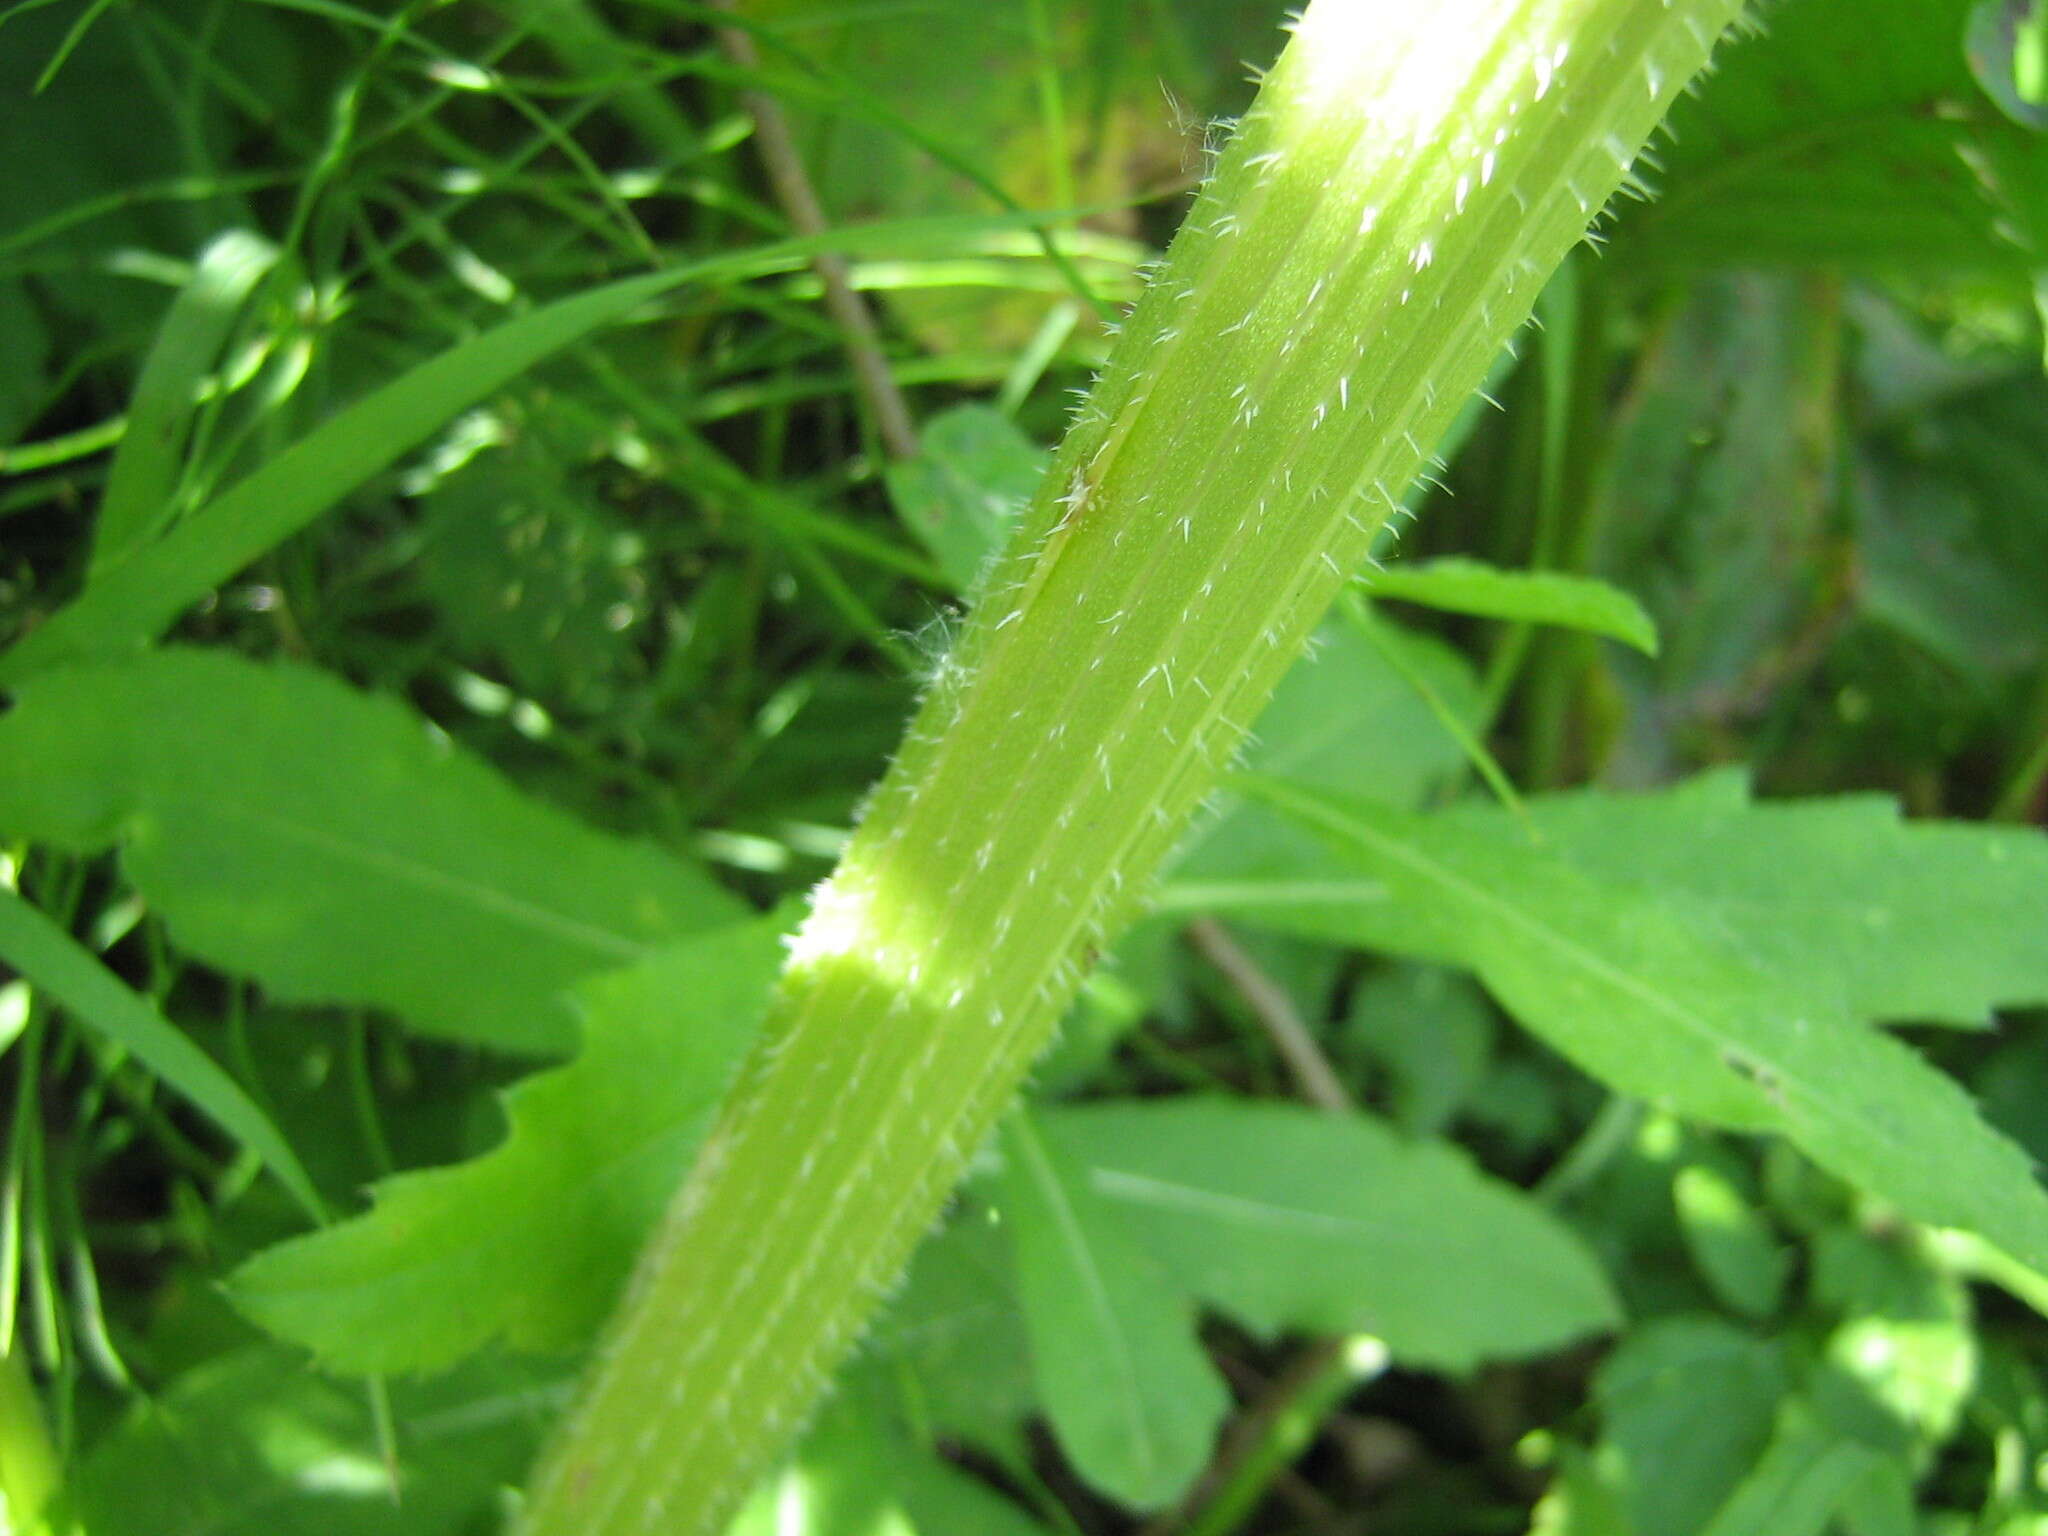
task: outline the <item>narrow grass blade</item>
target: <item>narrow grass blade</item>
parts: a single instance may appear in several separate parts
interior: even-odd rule
[[[1413,564],[1396,564],[1373,573],[1365,585],[1374,598],[1411,602],[1445,611],[1526,623],[1554,625],[1612,638],[1654,657],[1659,647],[1654,623],[1630,594],[1601,580],[1551,571],[1509,571],[1463,557],[1449,557]]]
[[[278,248],[247,232],[232,231],[214,240],[200,258],[192,281],[172,305],[138,379],[99,510],[91,569],[96,572],[118,563],[162,527],[169,518],[188,424],[198,404],[202,377],[212,367],[248,297],[278,260]]]
[[[307,1172],[277,1126],[225,1071],[149,1004],[121,982],[49,917],[12,891],[0,887],[0,957],[67,1008],[78,1021],[134,1054],[135,1058],[196,1105],[239,1143],[258,1154],[315,1222],[324,1220],[324,1209]]]
[[[99,569],[83,594],[0,657],[0,687],[61,662],[118,654],[147,644],[190,604],[417,448],[450,421],[548,357],[675,289],[694,282],[731,282],[799,268],[821,250],[913,253],[921,248],[943,249],[965,231],[1005,227],[1018,220],[986,217],[906,221],[771,245],[620,280],[543,306],[444,351],[337,414],[153,542],[129,545],[127,555]]]

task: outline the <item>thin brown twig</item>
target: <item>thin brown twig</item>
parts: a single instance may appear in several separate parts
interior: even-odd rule
[[[847,263],[838,253],[820,251],[811,262],[823,285],[826,308],[840,330],[859,394],[869,410],[885,452],[891,459],[909,459],[918,453],[917,435],[906,404],[891,374],[873,313],[851,282]],[[799,238],[824,236],[831,228],[799,155],[786,114],[774,97],[757,89],[742,90],[742,104],[755,123],[755,140],[777,200]],[[752,36],[737,28],[721,27],[718,34],[722,50],[741,68],[757,74],[761,69],[760,53]],[[709,0],[716,9],[737,13],[739,0]]]
[[[1187,924],[1186,937],[1242,997],[1283,1058],[1303,1099],[1329,1113],[1350,1113],[1356,1105],[1286,993],[1214,918],[1202,917]],[[1165,1536],[1199,1519],[1204,1506],[1226,1486],[1239,1467],[1255,1454],[1279,1421],[1304,1393],[1325,1381],[1344,1358],[1347,1342],[1333,1338],[1313,1341],[1300,1348],[1246,1408],[1226,1434],[1211,1463],[1185,1499],[1146,1526],[1141,1536]]]
[[[1214,918],[1202,917],[1186,925],[1189,942],[1222,973],[1249,1006],[1283,1058],[1303,1098],[1323,1110],[1340,1113],[1350,1112],[1356,1106],[1286,993],[1257,964]]]

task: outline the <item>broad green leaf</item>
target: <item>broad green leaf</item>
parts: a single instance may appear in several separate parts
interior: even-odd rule
[[[128,1052],[165,1083],[200,1108],[241,1145],[258,1155],[315,1221],[323,1218],[322,1206],[311,1181],[282,1131],[242,1087],[143,997],[131,990],[51,919],[5,886],[0,884],[0,961],[62,1005],[80,1022]]]
[[[1559,1447],[1559,1463],[1548,1487],[1533,1512],[1528,1536],[1637,1536],[1622,1507],[1618,1494],[1604,1479],[1596,1462],[1580,1448],[1567,1442]]]
[[[1094,1104],[1044,1113],[1046,1140],[1064,1154],[1114,1224],[1156,1255],[1174,1282],[1264,1335],[1290,1331],[1377,1335],[1399,1362],[1463,1370],[1483,1360],[1542,1351],[1617,1323],[1617,1305],[1599,1268],[1571,1231],[1520,1192],[1481,1173],[1459,1151],[1438,1143],[1408,1143],[1367,1117],[1330,1115],[1287,1104],[1216,1098]]]
[[[1655,1320],[1633,1332],[1601,1366],[1594,1388],[1604,1424],[1602,1465],[1628,1509],[1633,1536],[1694,1536],[1749,1472],[1769,1442],[1778,1405],[1789,1384],[1780,1346],[1712,1316],[1672,1316]]]
[[[1464,557],[1446,557],[1412,564],[1394,563],[1372,571],[1363,583],[1374,598],[1409,602],[1445,611],[1531,624],[1554,625],[1617,639],[1651,656],[1658,652],[1656,626],[1634,598],[1617,587],[1594,578],[1540,570],[1509,571]]]
[[[1305,656],[1288,671],[1260,719],[1255,738],[1246,748],[1245,765],[1250,771],[1336,789],[1355,785],[1361,755],[1372,754],[1376,792],[1393,804],[1414,805],[1464,763],[1460,749],[1416,689],[1418,680],[1458,719],[1469,724],[1480,716],[1480,688],[1470,662],[1454,648],[1374,613],[1361,624],[1333,621],[1320,627]]]
[[[1730,1129],[1783,1133],[1816,1162],[1922,1221],[1973,1229],[2034,1269],[2048,1264],[2048,1202],[2025,1155],[1982,1121],[1959,1086],[1891,1037],[1864,1028],[1832,991],[1801,979],[1816,959],[1790,975],[1768,968],[1683,902],[1662,902],[1655,889],[1590,872],[1499,818],[1415,817],[1363,800],[1264,782],[1252,786],[1263,799],[1325,836],[1355,877],[1383,880],[1391,898],[1325,914],[1356,943],[1471,967],[1510,1012],[1574,1061],[1621,1092]],[[2018,832],[1990,843],[2010,856],[2031,860],[2039,848],[2036,835]],[[1852,891],[1836,889],[1834,902],[1854,901]]]
[[[1762,1459],[1705,1529],[1705,1536],[1820,1536],[1866,1481],[1887,1476],[1888,1466],[1882,1453],[1819,1425],[1794,1401],[1781,1412],[1778,1428]]]
[[[1029,1449],[1022,1435],[1023,1420],[1036,1411],[1025,1322],[1017,1298],[1009,1240],[990,1209],[975,1203],[919,1249],[902,1289],[866,1338],[852,1372],[901,1391],[907,1399],[902,1416],[970,1442],[1011,1465],[1029,1465]]]
[[[188,425],[199,403],[201,382],[214,364],[249,296],[280,258],[278,248],[246,231],[231,231],[214,239],[201,254],[191,281],[172,304],[134,387],[127,414],[127,425],[113,459],[97,516],[91,568],[96,572],[119,562],[169,523]]]
[[[499,1147],[465,1164],[395,1176],[377,1187],[375,1206],[366,1216],[271,1248],[239,1269],[228,1286],[236,1306],[271,1332],[308,1347],[329,1368],[368,1373],[440,1369],[495,1339],[536,1352],[583,1344],[612,1305],[635,1254],[677,1182],[760,1016],[781,955],[778,924],[766,921],[694,936],[633,967],[583,984],[584,1049],[573,1063],[519,1083],[506,1095],[507,1137]]]
[[[1698,1161],[1680,1169],[1673,1180],[1673,1196],[1680,1230],[1695,1264],[1720,1302],[1746,1317],[1764,1318],[1777,1308],[1789,1273],[1792,1254],[1778,1242],[1767,1220],[1725,1170],[1712,1161]]]
[[[1745,773],[1722,769],[1655,793],[1627,795],[1588,789],[1527,802],[1537,862],[1588,877],[1620,903],[1632,900],[1667,911],[1698,932],[1738,948],[1751,964],[1826,994],[1859,1019],[1982,1025],[1993,1008],[2048,1001],[2048,839],[2031,830],[1903,819],[1887,796],[1859,795],[1776,802],[1751,800]],[[1387,933],[1420,934],[1381,893],[1344,896],[1372,878],[1355,858],[1273,835],[1261,845],[1280,851],[1237,889],[1220,889],[1215,905],[1251,920],[1341,942],[1378,942],[1370,906],[1386,907]],[[1440,814],[1429,824],[1527,849],[1529,833],[1504,811],[1472,804]],[[1327,890],[1321,907],[1291,890],[1319,884]]]
[[[1980,1025],[1994,1008],[2048,1001],[2048,838],[2032,830],[1904,819],[1886,795],[1854,795],[1793,801],[1752,801],[1743,772],[1724,769],[1658,795],[1623,796],[1591,791],[1546,798],[1531,807],[1538,833],[1564,860],[1605,883],[1636,886],[1687,911],[1700,930],[1720,933],[1766,967],[1837,993],[1846,1009],[1861,1018]],[[1452,819],[1509,835],[1505,817],[1480,809]]]
[[[492,1527],[503,1487],[516,1482],[537,1439],[567,1394],[558,1372],[500,1361],[480,1362],[436,1381],[391,1384],[391,1408],[399,1429],[397,1462],[385,1465],[369,1398],[359,1385],[333,1382],[307,1369],[297,1351],[260,1343],[216,1356],[148,1398],[137,1399],[117,1425],[92,1446],[72,1471],[54,1532],[92,1536],[467,1536]]]
[[[1657,199],[1627,211],[1614,238],[1621,259],[1666,265],[1855,264],[1880,270],[2024,269],[2040,259],[2038,215],[2048,177],[2048,140],[2008,120],[1973,77],[1963,49],[1973,0],[1796,0],[1767,7],[1759,34],[1724,49],[1697,97],[1681,99],[1672,110]]]
[[[1917,1513],[1914,1481],[1905,1463],[1896,1458],[1879,1455],[1870,1457],[1864,1476],[1851,1483],[1838,1508],[1837,1521],[1845,1536],[1918,1536],[1921,1526]],[[2012,1531],[2009,1536],[2032,1536],[2023,1530]]]
[[[1001,412],[983,405],[967,404],[945,411],[922,425],[918,458],[890,466],[884,474],[890,497],[900,520],[936,560],[958,593],[968,593],[1044,474],[1049,455]]]
[[[127,873],[185,947],[222,968],[255,976],[280,999],[385,1006],[420,1028],[516,1051],[561,1051],[572,1040],[568,1014],[556,994],[581,976],[631,963],[665,940],[739,915],[743,908],[691,865],[656,849],[600,834],[515,791],[484,764],[459,753],[398,702],[358,693],[334,678],[293,663],[258,664],[224,652],[171,649],[125,662],[68,668],[24,682],[0,727],[0,831],[84,851],[120,841]]]
[[[907,1437],[876,1410],[868,1393],[837,1400],[802,1442],[790,1463],[766,1480],[729,1528],[729,1536],[965,1536],[1045,1536],[1044,1528],[1016,1504]]]
[[[1461,748],[1393,656],[1459,720],[1476,721],[1481,705],[1478,683],[1470,663],[1450,646],[1373,614],[1360,626],[1331,621],[1320,628],[1311,652],[1288,671],[1263,715],[1245,761],[1251,771],[1339,790],[1357,783],[1359,762],[1372,761],[1374,792],[1395,805],[1413,806],[1465,765]],[[1228,907],[1243,912],[1253,903],[1291,909],[1329,899],[1371,899],[1373,885],[1329,871],[1317,839],[1279,819],[1227,798],[1217,819],[1197,827],[1183,846],[1156,905],[1174,914]],[[1326,876],[1341,882],[1335,890],[1322,884]]]
[[[1182,1493],[1206,1464],[1230,1398],[1194,1335],[1192,1308],[1131,1235],[1116,1209],[1101,1197],[1086,1167],[1070,1162],[1021,1110],[1004,1125],[1004,1213],[1011,1233],[1020,1298],[1029,1331],[1037,1392],[1065,1453],[1088,1482],[1133,1508],[1157,1508]]]

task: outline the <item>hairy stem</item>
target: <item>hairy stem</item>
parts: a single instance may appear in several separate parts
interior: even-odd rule
[[[1425,455],[1609,195],[1742,0],[1441,0],[1433,6],[1315,0],[1222,157],[983,593],[834,877],[820,889],[793,950],[762,1041],[646,1254],[574,1410],[536,1473],[524,1536],[713,1535],[798,1429],[1003,1105],[1342,582],[1359,567]]]

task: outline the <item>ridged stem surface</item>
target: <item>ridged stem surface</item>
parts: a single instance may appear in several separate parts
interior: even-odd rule
[[[846,852],[795,941],[765,1035],[645,1256],[575,1406],[536,1475],[522,1536],[713,1536],[793,1437],[1035,1056],[1344,580],[1358,567],[1439,435],[1530,309],[1539,288],[1609,197],[1742,0],[1315,0],[1231,141],[1058,454]]]

